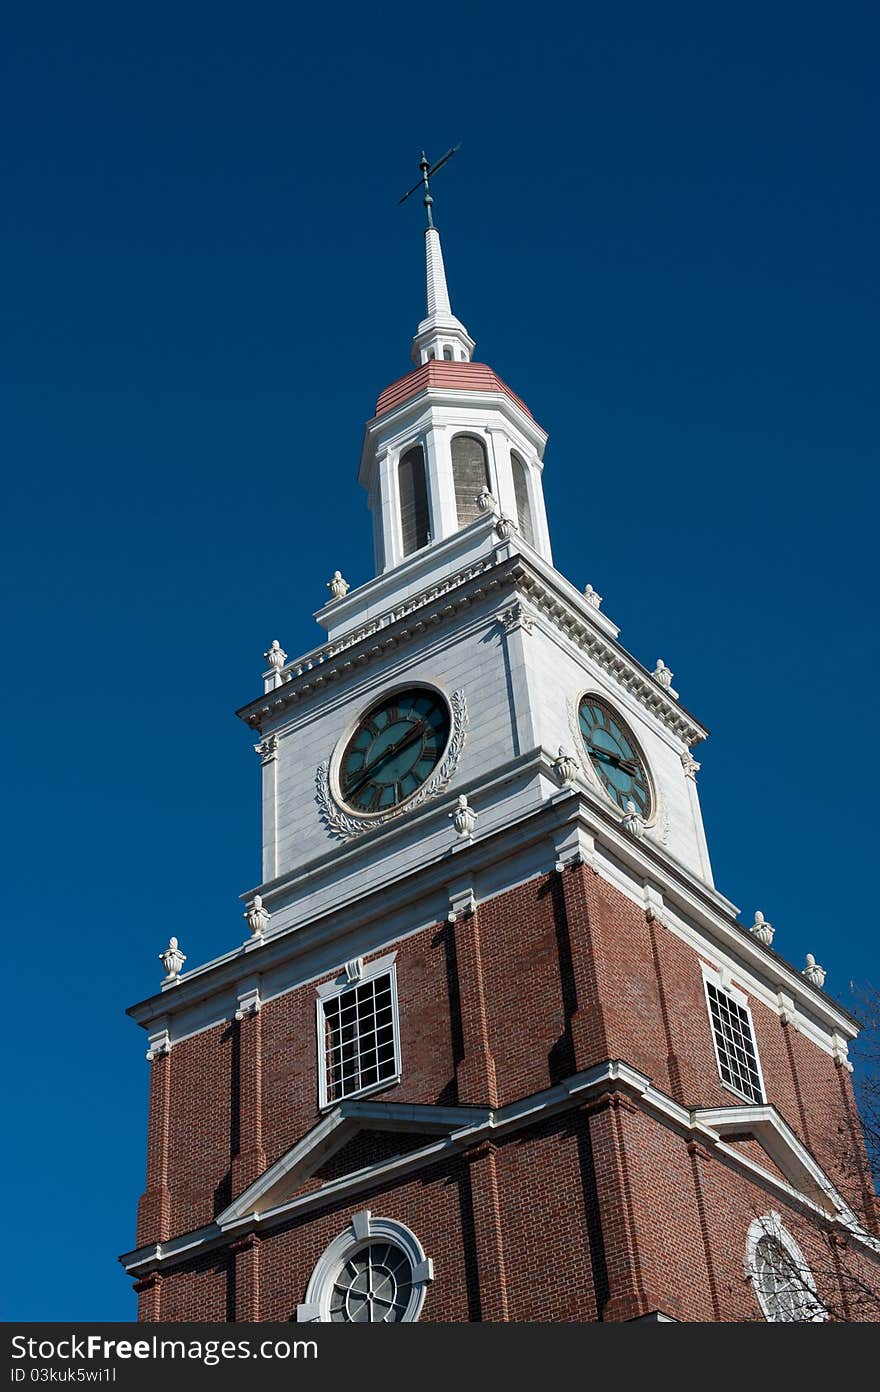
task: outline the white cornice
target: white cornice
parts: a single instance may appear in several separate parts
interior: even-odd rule
[[[276,994],[295,988],[328,971],[327,960],[335,952],[341,961],[351,954],[344,944],[373,925],[382,930],[381,945],[400,940],[438,919],[437,909],[452,881],[475,883],[488,867],[503,865],[506,876],[495,880],[489,899],[552,868],[567,845],[588,845],[591,866],[635,903],[645,907],[646,886],[652,886],[653,902],[661,902],[660,920],[695,950],[733,971],[745,988],[770,1006],[784,992],[797,1027],[827,1053],[834,1054],[859,1031],[852,1016],[736,921],[736,908],[648,838],[637,841],[627,835],[614,811],[585,785],[563,790],[516,820],[504,822],[451,854],[448,850],[374,886],[369,892],[332,903],[318,918],[293,923],[183,975],[173,993],[160,993],[131,1007],[128,1013],[147,1030],[162,1016],[176,1040],[226,1020],[236,984],[243,974],[276,974],[282,967],[290,980]],[[298,888],[316,884],[319,863],[315,862],[257,888],[267,905],[283,905]],[[542,771],[548,781],[554,776],[551,752],[532,751],[496,771],[499,789]],[[351,883],[365,844],[363,840],[322,857],[341,883]],[[445,819],[456,796],[452,794],[414,815],[427,827],[433,820]],[[388,902],[411,924],[408,928],[388,927]],[[391,840],[408,834],[405,822],[378,834]],[[547,848],[543,871],[540,862],[541,848]]]
[[[348,1201],[366,1190],[397,1183],[406,1176],[442,1162],[487,1140],[517,1133],[594,1099],[611,1089],[627,1095],[680,1136],[700,1141],[722,1162],[804,1210],[841,1228],[867,1249],[877,1254],[880,1244],[865,1231],[828,1178],[773,1107],[687,1110],[653,1085],[648,1077],[619,1059],[572,1076],[553,1087],[495,1110],[438,1108],[433,1126],[427,1116],[432,1107],[400,1108],[411,1115],[394,1122],[395,1104],[384,1104],[389,1125],[402,1130],[440,1131],[440,1137],[424,1146],[341,1177],[261,1211],[259,1204],[276,1193],[283,1172],[292,1173],[311,1147],[324,1160],[326,1143],[336,1128],[358,1118],[331,1113],[211,1224],[161,1243],[139,1248],[118,1258],[131,1277],[170,1268],[251,1231],[264,1232],[335,1202]],[[782,1175],[764,1167],[724,1141],[722,1136],[731,1131],[754,1136],[782,1169]],[[255,1206],[246,1211],[248,1199]],[[806,1181],[808,1193],[799,1186]]]
[[[354,667],[386,655],[390,648],[409,642],[431,626],[446,623],[460,608],[494,594],[500,603],[519,591],[572,641],[689,747],[707,738],[708,730],[651,678],[651,674],[608,633],[608,623],[564,578],[530,549],[527,554],[511,539],[459,570],[443,575],[423,591],[401,597],[399,603],[377,613],[364,624],[288,663],[282,671],[280,684],[235,712],[255,731],[279,715],[289,705],[324,689],[328,683],[350,674]]]

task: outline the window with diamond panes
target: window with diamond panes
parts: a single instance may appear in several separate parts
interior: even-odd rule
[[[764,1095],[756,1049],[749,1012],[727,993],[708,981],[706,987],[718,1066],[722,1081],[751,1102],[763,1103]]]
[[[322,1001],[324,1034],[324,1090],[326,1103],[332,1103],[395,1078],[399,1071],[395,1026],[395,1006],[392,973],[385,974],[360,982],[334,996]]]

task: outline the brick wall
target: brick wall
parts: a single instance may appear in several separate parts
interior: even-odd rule
[[[229,1252],[218,1252],[140,1288],[142,1318],[184,1319],[291,1318],[317,1258],[355,1210],[368,1206],[413,1227],[438,1269],[422,1319],[620,1320],[659,1308],[682,1320],[758,1318],[743,1272],[745,1235],[752,1217],[781,1203],[620,1098],[575,1112],[347,1206],[331,1207]],[[738,1099],[719,1081],[698,953],[584,866],[535,879],[479,907],[474,916],[428,928],[396,944],[403,1078],[380,1096],[394,1102],[505,1105],[610,1058],[626,1060],[685,1107],[735,1105]],[[164,1239],[206,1224],[319,1121],[314,982],[266,1003],[258,1016],[226,1022],[180,1043],[153,1064],[147,1185],[140,1207],[139,1244]],[[859,1210],[871,1207],[848,1073],[759,1000],[750,1001],[767,1096]],[[327,1162],[304,1188],[413,1147],[420,1138],[363,1133]],[[741,1152],[772,1169],[756,1142],[740,1141]],[[795,1213],[790,1230],[797,1236],[805,1221]]]

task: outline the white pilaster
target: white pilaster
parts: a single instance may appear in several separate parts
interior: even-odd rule
[[[517,518],[516,500],[510,460],[511,446],[509,436],[500,428],[490,427],[489,433],[495,465],[495,485],[492,490],[499,504],[499,511],[503,517]]]
[[[278,754],[280,742],[278,734],[271,734],[255,747],[255,751],[260,755],[262,768],[262,804],[263,882],[273,879],[279,871],[278,845]]]
[[[529,482],[533,529],[536,549],[552,565],[552,551],[542,483],[542,464],[535,454],[526,459]]]
[[[393,569],[403,558],[399,501],[398,470],[399,450],[387,450],[378,456],[378,484],[381,502],[378,514],[381,535],[377,542],[377,569],[383,571]]]
[[[458,528],[450,449],[450,432],[447,427],[435,423],[426,435],[426,457],[431,515],[431,539],[437,541],[455,532]]]

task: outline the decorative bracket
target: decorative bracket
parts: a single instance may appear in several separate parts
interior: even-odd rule
[[[157,1058],[171,1053],[172,1043],[168,1027],[163,1027],[149,1035],[149,1047],[146,1053],[146,1058],[150,1063]]]
[[[521,602],[517,601],[500,615],[500,621],[506,633],[510,634],[517,631],[522,631],[529,635],[533,632],[535,618],[531,611]]]
[[[452,924],[456,923],[459,919],[471,916],[477,908],[477,901],[472,888],[467,887],[450,894],[450,907],[447,917],[447,921]]]
[[[263,767],[277,759],[279,746],[279,736],[276,734],[271,734],[258,743],[253,746],[256,753],[260,756]]]
[[[596,845],[594,836],[578,822],[564,830],[553,843],[556,855],[554,868],[559,874],[569,868],[584,864],[595,870],[596,864]]]
[[[243,983],[238,992],[238,1005],[234,1017],[236,1021],[240,1022],[259,1013],[262,1007],[260,992],[259,980],[253,981],[249,983]]]
[[[651,922],[656,921],[662,923],[663,919],[664,902],[662,894],[654,885],[646,881],[643,887],[646,918]]]

